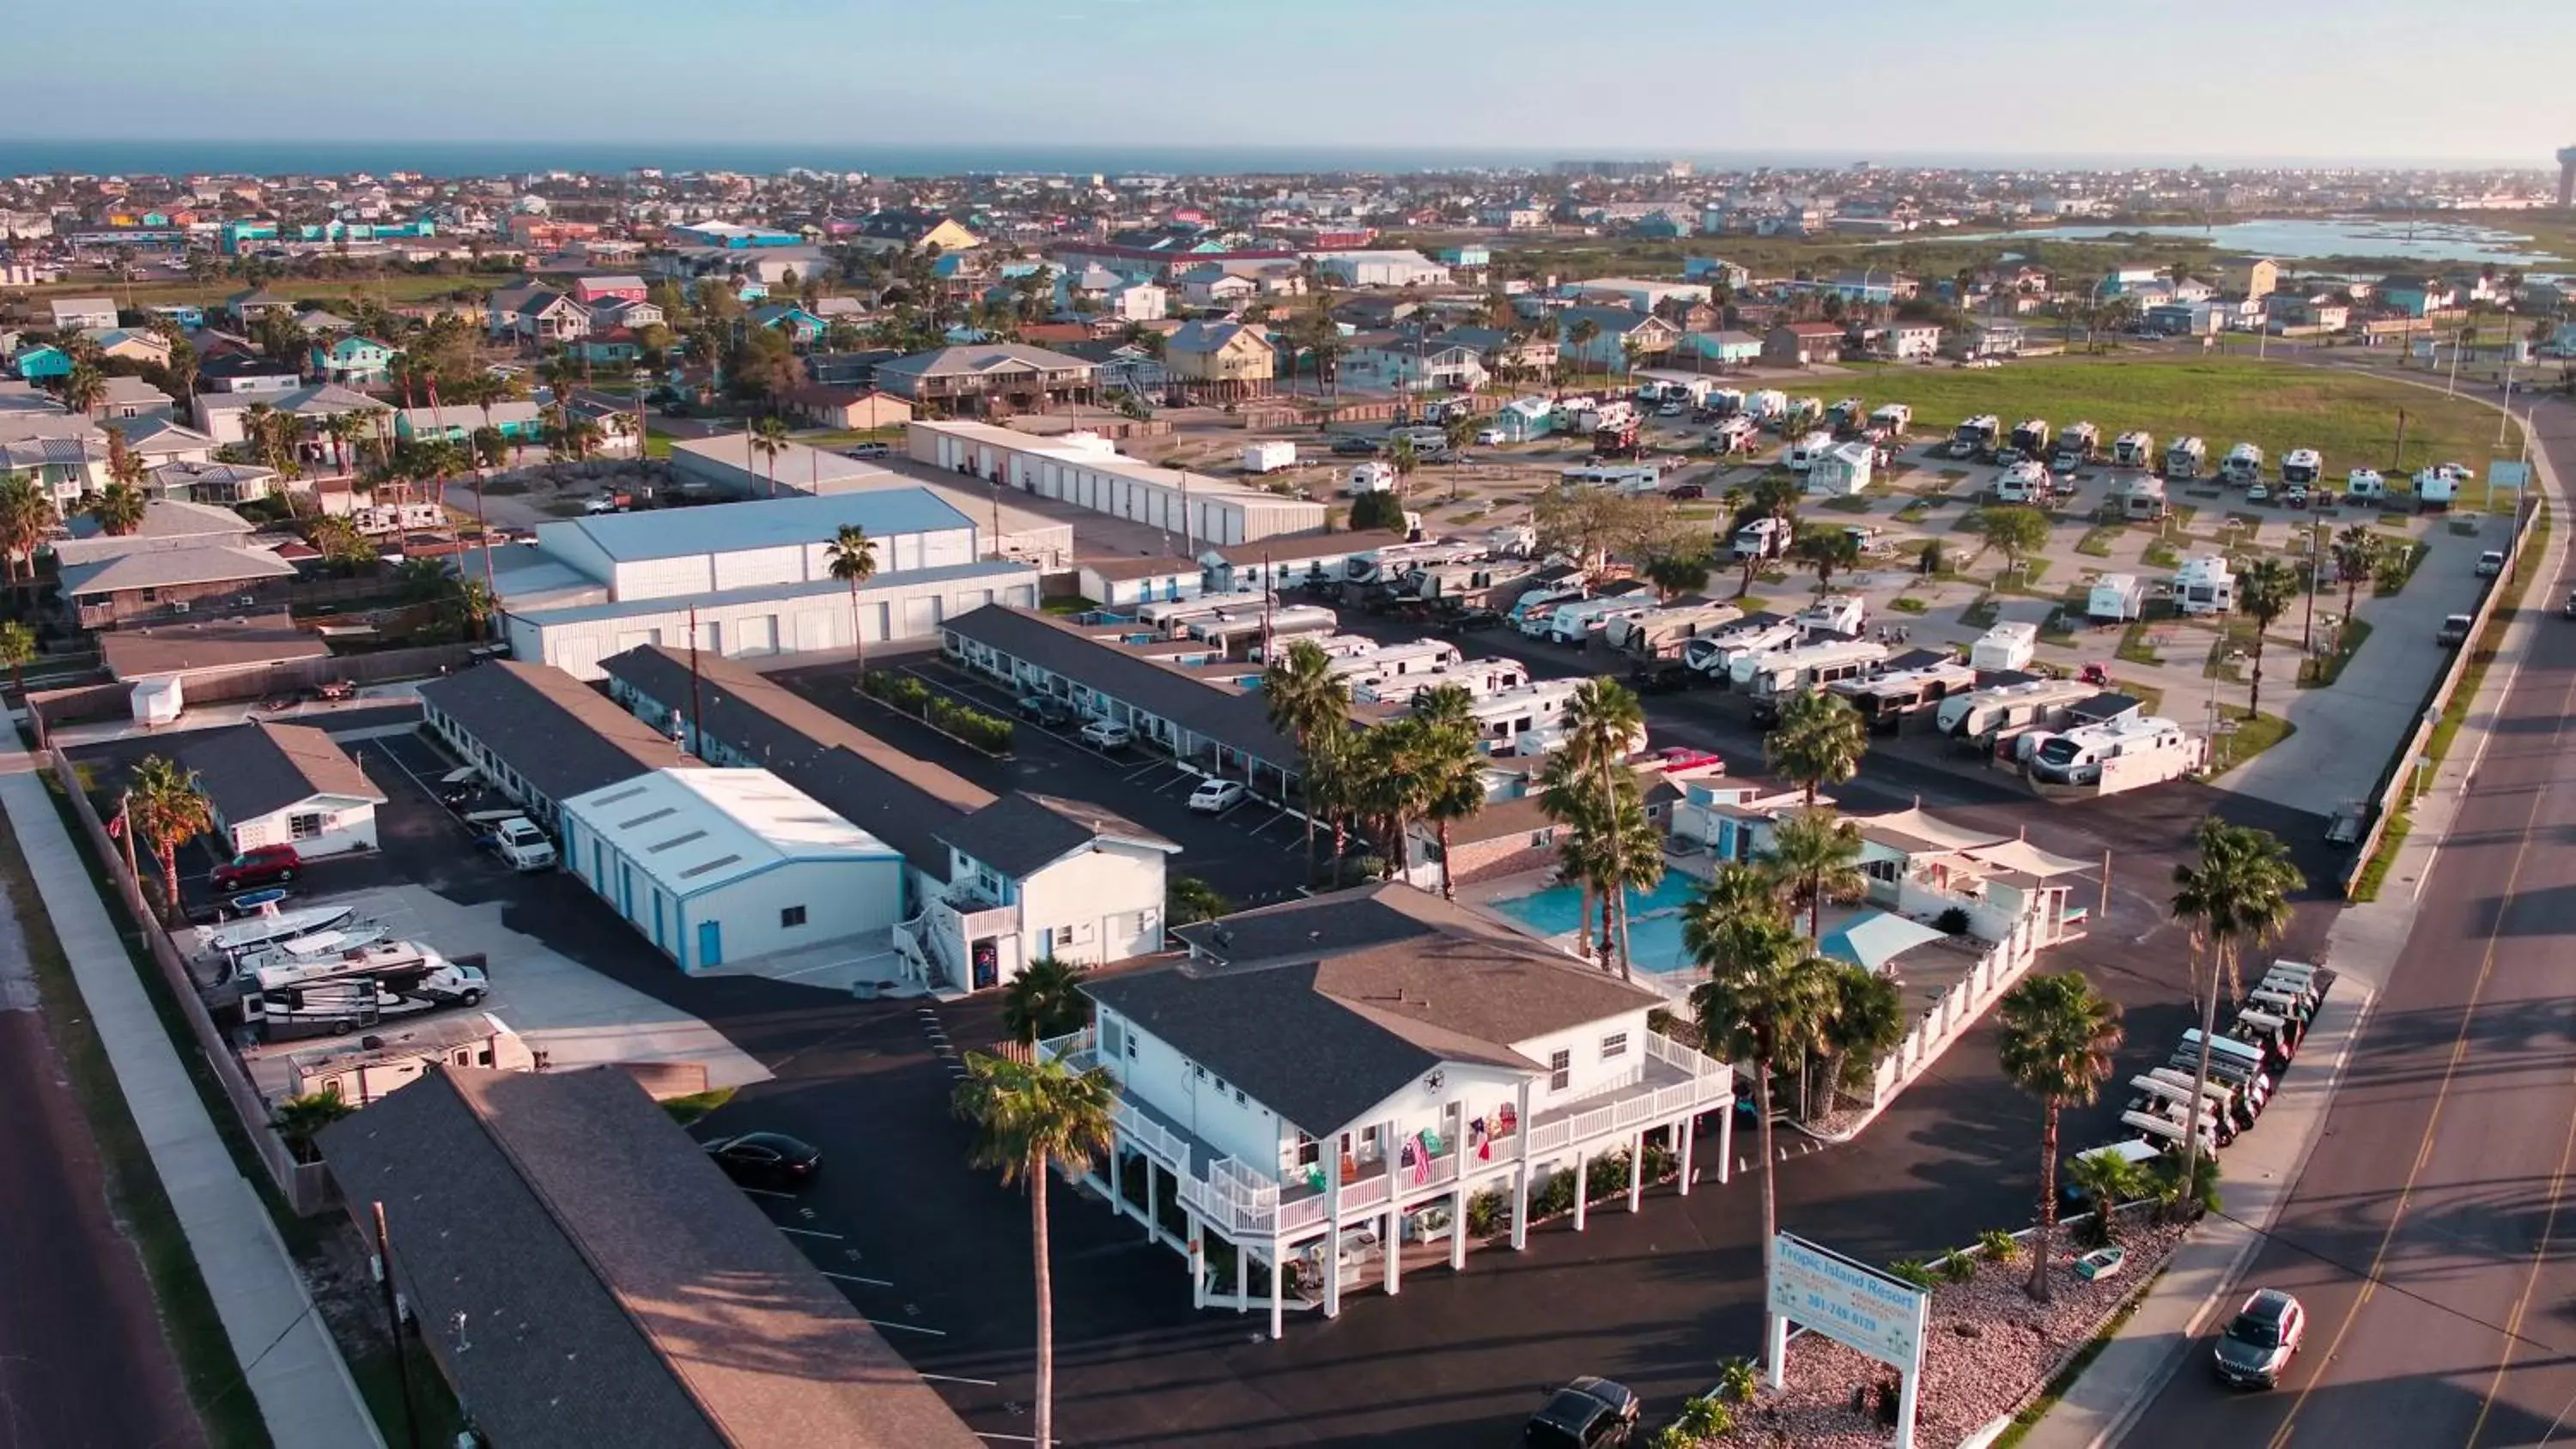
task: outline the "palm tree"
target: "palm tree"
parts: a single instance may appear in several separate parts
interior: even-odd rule
[[[40,484],[34,475],[20,472],[0,472],[0,555],[0,566],[5,566],[13,576],[18,559],[25,558],[30,578],[33,576],[33,552],[59,520],[50,491]]]
[[[1293,642],[1265,666],[1261,691],[1270,725],[1296,743],[1302,760],[1300,791],[1305,808],[1306,870],[1313,877],[1315,810],[1316,804],[1312,764],[1318,739],[1327,732],[1348,733],[1351,697],[1347,680],[1331,671],[1332,659],[1312,640],[1301,639]]]
[[[1588,361],[1588,350],[1591,343],[1599,337],[1602,328],[1596,319],[1586,316],[1577,318],[1566,327],[1565,339],[1575,354],[1576,366],[1581,369]]]
[[[1843,1062],[1856,1057],[1874,1063],[1902,1042],[1909,1022],[1900,986],[1892,977],[1852,963],[1836,962],[1827,977],[1818,1035],[1824,1082],[1820,1099],[1824,1113],[1830,1113],[1838,1095]]]
[[[2116,1236],[2114,1211],[2119,1204],[2144,1196],[2150,1188],[2149,1174],[2134,1160],[2115,1152],[2101,1151],[2075,1156],[2065,1166],[2067,1185],[2090,1201],[2105,1240]]]
[[[1768,905],[1767,883],[1760,887],[1765,903],[1761,909],[1746,910],[1744,875],[1760,878],[1749,866],[1723,865],[1708,892],[1684,910],[1684,945],[1710,977],[1691,992],[1691,1006],[1704,1043],[1724,1061],[1749,1065],[1754,1079],[1759,1153],[1766,1170],[1760,1175],[1765,1281],[1770,1279],[1777,1228],[1771,1093],[1772,1070],[1784,1044],[1803,1038],[1820,1009],[1826,965],[1807,955],[1797,934]]]
[[[459,576],[455,578],[439,606],[443,618],[462,637],[482,637],[490,620],[498,611],[497,598],[487,581]]]
[[[1864,846],[1857,824],[1841,817],[1829,806],[1804,809],[1776,823],[1766,864],[1786,889],[1792,903],[1807,908],[1809,940],[1821,942],[1821,907],[1827,900],[1846,901],[1858,898],[1867,890],[1867,878],[1858,866]]]
[[[1432,802],[1429,784],[1421,765],[1431,731],[1415,716],[1381,724],[1358,735],[1353,753],[1353,780],[1358,811],[1379,840],[1382,877],[1396,879],[1407,861],[1410,823],[1424,816]]]
[[[1444,899],[1456,899],[1450,858],[1452,826],[1480,814],[1488,796],[1485,781],[1486,758],[1479,745],[1474,724],[1431,709],[1418,709],[1416,716],[1421,734],[1412,764],[1423,787],[1422,815],[1435,829],[1440,853],[1440,888]],[[1456,686],[1441,686],[1441,690],[1464,696],[1464,691]]]
[[[163,756],[149,755],[136,764],[129,777],[128,790],[133,826],[148,840],[163,877],[167,910],[175,915],[180,905],[180,883],[175,858],[180,846],[213,828],[212,804],[200,788],[196,772],[184,770]]]
[[[319,424],[322,436],[328,443],[335,470],[344,473],[352,471],[352,461],[357,443],[368,435],[371,425],[367,415],[357,410],[331,414],[321,419]]]
[[[1605,814],[1578,826],[1565,850],[1570,869],[1579,874],[1605,902],[1618,902],[1611,914],[1615,923],[1606,955],[1613,954],[1623,980],[1632,980],[1625,902],[1631,890],[1652,891],[1664,877],[1663,837],[1647,815],[1633,776],[1624,772],[1616,778],[1616,791]]]
[[[1030,1195],[1037,1328],[1034,1439],[1035,1449],[1051,1449],[1054,1366],[1051,1276],[1046,1186],[1051,1169],[1061,1168],[1074,1178],[1084,1175],[1113,1142],[1117,1085],[1108,1072],[1097,1067],[1078,1074],[1053,1061],[1023,1063],[972,1051],[963,1060],[968,1075],[955,1091],[954,1108],[976,1128],[975,1165],[998,1170],[1006,1185],[1025,1185]]]
[[[61,381],[61,395],[64,406],[71,411],[86,415],[94,413],[105,401],[106,377],[98,368],[87,362],[76,362]]]
[[[2283,844],[2266,830],[2232,825],[2210,814],[2197,830],[2198,860],[2174,865],[2171,913],[2191,927],[2195,955],[2206,968],[2195,972],[2195,989],[2201,993],[2201,1040],[2195,1072],[2193,1101],[2198,1102],[2206,1087],[2222,979],[2230,995],[2237,994],[2236,954],[2244,945],[2257,945],[2276,937],[2290,916],[2289,894],[2306,885]],[[2197,1130],[2185,1133],[2183,1181],[2189,1182],[2199,1143]]]
[[[125,536],[133,533],[142,525],[148,501],[139,489],[127,482],[113,482],[94,497],[87,510],[109,536]]]
[[[1409,491],[1410,479],[1420,466],[1420,455],[1409,437],[1397,437],[1389,451],[1389,462],[1398,477],[1398,497],[1405,496]]]
[[[2060,1114],[2064,1105],[2089,1105],[2113,1070],[2112,1055],[2123,1039],[2120,1006],[2098,993],[2079,970],[2027,977],[2001,998],[1999,1055],[2004,1072],[2018,1088],[2042,1101],[2043,1115],[2040,1208],[2028,1294],[2043,1303],[2051,1297],[2050,1241],[2057,1213],[2056,1173]]]
[[[1623,775],[1632,795],[1635,783],[1623,761],[1646,737],[1642,706],[1636,694],[1614,680],[1596,677],[1580,685],[1567,706],[1565,750],[1591,778],[1596,792],[1592,828],[1606,838],[1622,830],[1619,787]],[[1624,889],[1605,893],[1605,950],[1615,939],[1621,958],[1621,970],[1626,972],[1627,900]]]
[[[777,458],[789,445],[788,428],[784,420],[773,415],[761,418],[750,430],[749,447],[763,456],[767,464],[767,496],[774,498],[777,490],[776,475]]]
[[[1569,749],[1561,749],[1548,756],[1536,783],[1542,810],[1550,819],[1567,828],[1568,845],[1587,831],[1602,828],[1606,815],[1593,771]],[[1581,891],[1575,947],[1577,954],[1588,960],[1592,958],[1591,935],[1596,882],[1568,856],[1560,872],[1561,878]],[[1611,944],[1606,904],[1600,940],[1605,960]]]
[[[274,1125],[298,1162],[314,1161],[313,1139],[323,1129],[355,1112],[357,1108],[345,1100],[337,1090],[326,1090],[288,1098],[278,1103],[274,1113]]]
[[[2271,627],[2287,610],[2300,588],[2295,570],[2281,558],[2266,556],[2255,561],[2237,577],[2236,592],[2238,604],[2255,624],[2247,718],[2258,716],[2266,638]]]
[[[1087,969],[1082,963],[1062,961],[1050,955],[1028,962],[1004,990],[1002,1020],[1013,1041],[1031,1044],[1080,1030],[1090,1018],[1090,1001],[1079,989]]]
[[[1765,754],[1769,764],[1803,786],[1806,806],[1815,807],[1820,785],[1841,783],[1853,777],[1868,744],[1866,723],[1847,699],[1820,689],[1792,696],[1781,704],[1776,726],[1765,740]]]
[[[2333,540],[2332,551],[2344,588],[2344,630],[2349,631],[2356,606],[2357,591],[2363,581],[2374,574],[2381,559],[2388,552],[2386,539],[2368,523],[2352,523],[2339,530]]]
[[[864,633],[859,608],[859,594],[862,587],[875,573],[877,564],[874,540],[868,537],[861,526],[845,523],[825,549],[831,577],[846,583],[849,590],[856,664],[863,682],[865,674]]]
[[[0,664],[8,668],[13,686],[22,702],[25,696],[23,667],[38,656],[38,640],[28,625],[18,620],[0,621]]]
[[[145,459],[131,448],[121,430],[111,427],[105,429],[108,452],[106,472],[110,482],[138,489],[145,480],[149,470]]]

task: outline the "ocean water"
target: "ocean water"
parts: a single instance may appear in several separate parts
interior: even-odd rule
[[[2431,262],[2512,267],[2561,263],[2568,260],[2531,249],[2532,236],[2473,224],[2454,222],[2411,222],[2398,218],[2284,218],[2227,223],[2206,227],[2186,225],[2068,225],[2000,233],[1959,234],[1939,238],[1951,241],[1998,240],[2096,240],[2115,235],[2142,235],[2207,241],[2224,252],[2314,261],[2336,257],[2407,258]]]

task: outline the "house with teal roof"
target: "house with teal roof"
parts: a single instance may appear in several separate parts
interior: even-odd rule
[[[12,366],[18,377],[29,382],[48,380],[68,376],[73,367],[72,359],[65,351],[52,345],[38,343],[22,347],[12,355]]]
[[[316,343],[310,350],[310,372],[324,381],[355,386],[387,380],[396,349],[369,337],[352,333],[324,343]]]
[[[822,336],[828,324],[821,318],[792,302],[760,306],[751,313],[752,320],[759,325],[783,331],[796,347],[810,346]]]

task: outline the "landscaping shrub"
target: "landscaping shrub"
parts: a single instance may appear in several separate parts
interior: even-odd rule
[[[1573,1174],[1569,1169],[1550,1174],[1536,1185],[1529,1196],[1533,1219],[1557,1215],[1570,1210],[1574,1202],[1575,1183]]]
[[[1470,1198],[1467,1207],[1467,1228],[1472,1237],[1490,1237],[1503,1226],[1505,1210],[1508,1200],[1504,1192],[1498,1189],[1488,1189]]]
[[[1953,1249],[1940,1260],[1940,1273],[1948,1281],[1955,1284],[1962,1284],[1973,1280],[1977,1270],[1977,1261],[1963,1251]]]
[[[1718,1396],[1729,1403],[1750,1404],[1758,1391],[1760,1378],[1758,1366],[1748,1358],[1734,1357],[1720,1365],[1718,1380]]]
[[[2021,1243],[2009,1232],[1999,1229],[1989,1229],[1979,1235],[1979,1248],[1989,1261],[2000,1264],[2014,1262],[2022,1253]]]
[[[1962,907],[1953,906],[1944,910],[1936,919],[1934,928],[1947,935],[1960,936],[1968,933],[1971,926],[1971,919],[1968,912]]]
[[[1702,1441],[1730,1433],[1734,1426],[1734,1416],[1727,1404],[1715,1395],[1701,1395],[1687,1399],[1673,1427],[1689,1436],[1691,1442]]]
[[[1585,1188],[1587,1201],[1596,1201],[1625,1192],[1628,1180],[1628,1157],[1624,1151],[1595,1158],[1586,1164]]]
[[[1936,1285],[1933,1274],[1921,1260],[1907,1258],[1897,1260],[1889,1264],[1888,1271],[1891,1276],[1928,1291]]]

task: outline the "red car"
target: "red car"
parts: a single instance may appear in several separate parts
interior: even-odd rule
[[[216,867],[211,874],[211,883],[216,890],[225,892],[292,881],[302,863],[294,847],[287,845],[270,845],[253,848]]]

